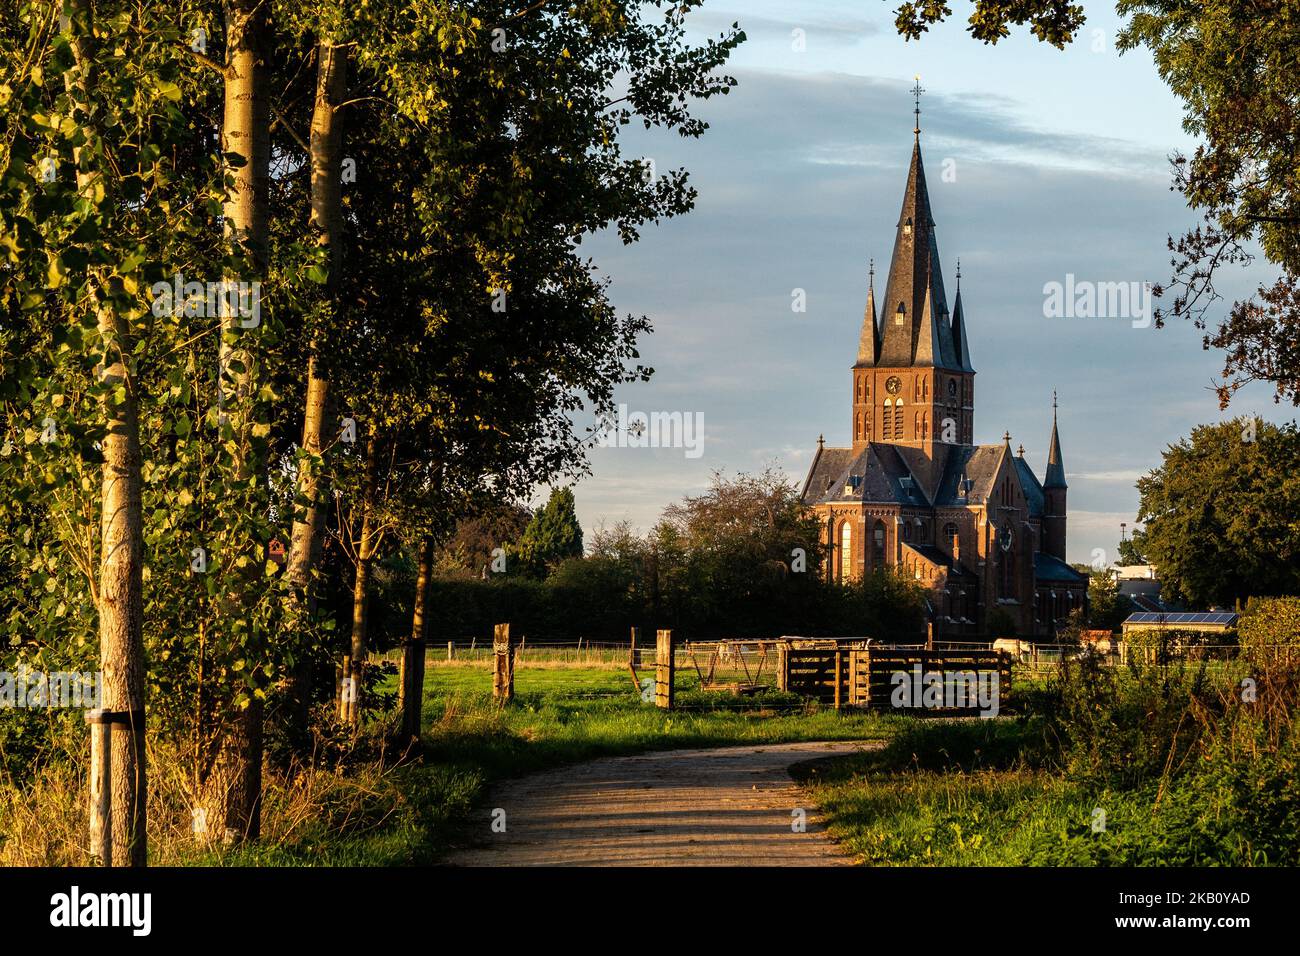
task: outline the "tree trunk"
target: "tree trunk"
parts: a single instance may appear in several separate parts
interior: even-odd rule
[[[98,375],[107,388],[102,403],[106,433],[101,445],[103,454],[100,575],[98,611],[103,709],[115,714],[110,735],[112,859],[103,861],[114,866],[144,866],[147,862],[146,806],[145,695],[142,582],[143,560],[141,454],[139,435],[137,382],[125,358],[132,353],[129,323],[110,303],[97,304],[97,324],[106,354]],[[72,0],[69,29],[79,78],[64,81],[85,118],[94,115],[89,101],[94,63],[92,20],[88,0]],[[81,170],[79,162],[78,191],[87,196],[98,174]],[[85,129],[88,141],[98,137],[94,128]],[[114,202],[104,182],[106,207]],[[120,387],[124,398],[115,397]]]
[[[421,543],[411,634],[404,648],[400,685],[401,723],[400,735],[405,742],[418,738],[421,728],[421,715],[425,670],[425,653],[428,624],[426,611],[432,573],[433,555],[433,538],[427,535]]]
[[[346,91],[347,51],[322,38],[318,47],[317,82],[310,137],[311,191],[311,223],[317,231],[319,243],[327,248],[329,272],[326,289],[337,309],[342,255],[341,161],[342,127],[338,112]],[[311,617],[317,611],[312,586],[312,574],[319,556],[324,520],[320,499],[318,466],[326,427],[329,381],[318,356],[324,342],[316,337],[310,346],[301,448],[307,456],[299,464],[296,493],[303,510],[295,513],[286,571],[300,607]],[[308,660],[295,669],[289,695],[294,707],[292,722],[296,735],[305,740],[311,695],[311,668]]]
[[[266,271],[270,134],[265,52],[269,25],[265,0],[226,0],[227,54],[221,151],[243,158],[240,164],[229,163],[224,171],[229,184],[223,209],[228,244],[234,250],[245,248],[259,277]],[[206,841],[255,839],[260,831],[260,817],[263,705],[256,697],[242,712],[230,714],[213,729],[215,754],[200,768],[196,834]],[[248,398],[257,391],[255,364],[249,348],[238,347],[229,339],[257,333],[258,325],[243,327],[239,316],[227,313],[218,356],[223,375],[219,386],[220,397]],[[231,466],[237,477],[245,477],[254,466],[248,433],[250,421],[233,422],[238,452]],[[237,581],[228,597],[227,614],[242,614],[249,588],[257,586],[251,577]],[[236,358],[243,363],[244,369],[227,376],[225,371]]]
[[[371,564],[376,544],[374,515],[377,478],[378,439],[372,426],[369,433],[362,493],[362,528],[357,554],[353,594],[353,614],[351,636],[351,675],[355,680],[350,697],[345,693],[340,708],[340,716],[346,723],[359,724],[361,705],[361,685],[368,648],[368,586]]]

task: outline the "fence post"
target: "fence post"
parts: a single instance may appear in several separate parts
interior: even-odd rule
[[[672,710],[674,702],[674,677],[675,671],[673,634],[671,630],[657,630],[655,702],[657,707]]]
[[[342,659],[341,675],[339,691],[339,721],[348,723],[352,710],[352,701],[355,696],[355,688],[350,655],[344,655]]]
[[[454,641],[447,641],[447,660],[450,661],[454,660]]]
[[[777,689],[783,692],[789,690],[789,648],[787,644],[783,643],[778,646],[777,679]]]
[[[113,862],[113,844],[111,802],[112,713],[103,709],[87,711],[84,718],[91,728],[91,742],[89,782],[90,804],[89,811],[90,853],[101,866],[111,867]]]
[[[493,646],[493,698],[503,703],[512,699],[514,695],[514,668],[515,648],[509,623],[495,624]]]
[[[842,675],[842,650],[837,646],[834,652],[834,706],[837,711],[842,709],[842,686],[843,682]]]
[[[638,646],[640,631],[640,627],[631,627],[630,633],[629,665],[635,668],[641,664],[641,658]]]

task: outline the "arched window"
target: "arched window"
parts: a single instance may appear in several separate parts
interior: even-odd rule
[[[840,578],[843,583],[851,580],[852,568],[852,534],[851,523],[846,520],[841,524],[840,541],[841,552],[840,557]]]
[[[873,534],[873,567],[878,568],[883,567],[885,562],[886,532],[884,522],[880,520],[877,520],[874,527]]]
[[[892,400],[887,397],[884,400],[884,410],[882,418],[882,438],[887,441],[892,438],[892,419],[890,411],[892,404]]]
[[[945,540],[949,542],[958,535],[958,528],[956,524],[952,522],[947,522],[943,528],[943,533]]]
[[[903,401],[900,397],[896,402],[894,414],[894,436],[895,440],[902,440],[904,431],[903,408]]]

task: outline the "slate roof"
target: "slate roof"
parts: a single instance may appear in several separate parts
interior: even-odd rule
[[[1045,498],[1042,487],[1029,465],[1023,457],[1014,457],[1014,462],[1018,472],[1022,488],[1028,502],[1030,515],[1040,517],[1044,514],[1045,504]]]
[[[1087,582],[1088,577],[1055,556],[1042,552],[1034,552],[1034,564],[1035,580],[1045,582],[1056,582],[1077,584]]]
[[[922,507],[959,507],[986,503],[993,494],[993,485],[1002,456],[1008,453],[1004,444],[974,446],[934,445],[936,458],[942,456],[942,475],[933,494],[914,476],[923,473],[924,451],[918,447],[872,442],[856,455],[850,448],[821,448],[817,454],[804,485],[802,499],[808,505],[830,502],[893,503]],[[962,479],[969,480],[970,491],[964,496],[959,493]],[[907,494],[905,479],[911,479],[911,496]],[[854,476],[860,477],[855,489],[849,480]]]
[[[888,276],[877,325],[879,344],[873,362],[865,363],[860,349],[859,363],[890,367],[934,366],[961,369],[948,310],[918,136],[912,155]],[[905,315],[902,325],[894,322],[900,307]],[[861,340],[866,341],[865,328]]]
[[[1052,434],[1045,477],[1044,488],[1067,488],[1059,437],[1054,409]]]
[[[959,564],[953,565],[949,555],[936,546],[932,545],[905,543],[904,547],[914,551],[935,565],[948,568],[950,577],[976,578],[974,574]]]

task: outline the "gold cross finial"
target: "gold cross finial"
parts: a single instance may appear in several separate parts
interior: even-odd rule
[[[915,122],[914,133],[919,141],[919,135],[920,131],[919,120],[920,111],[919,104],[921,94],[926,91],[920,86],[919,79],[919,74],[915,76],[915,85],[912,91],[915,99],[914,113],[915,117]]]

